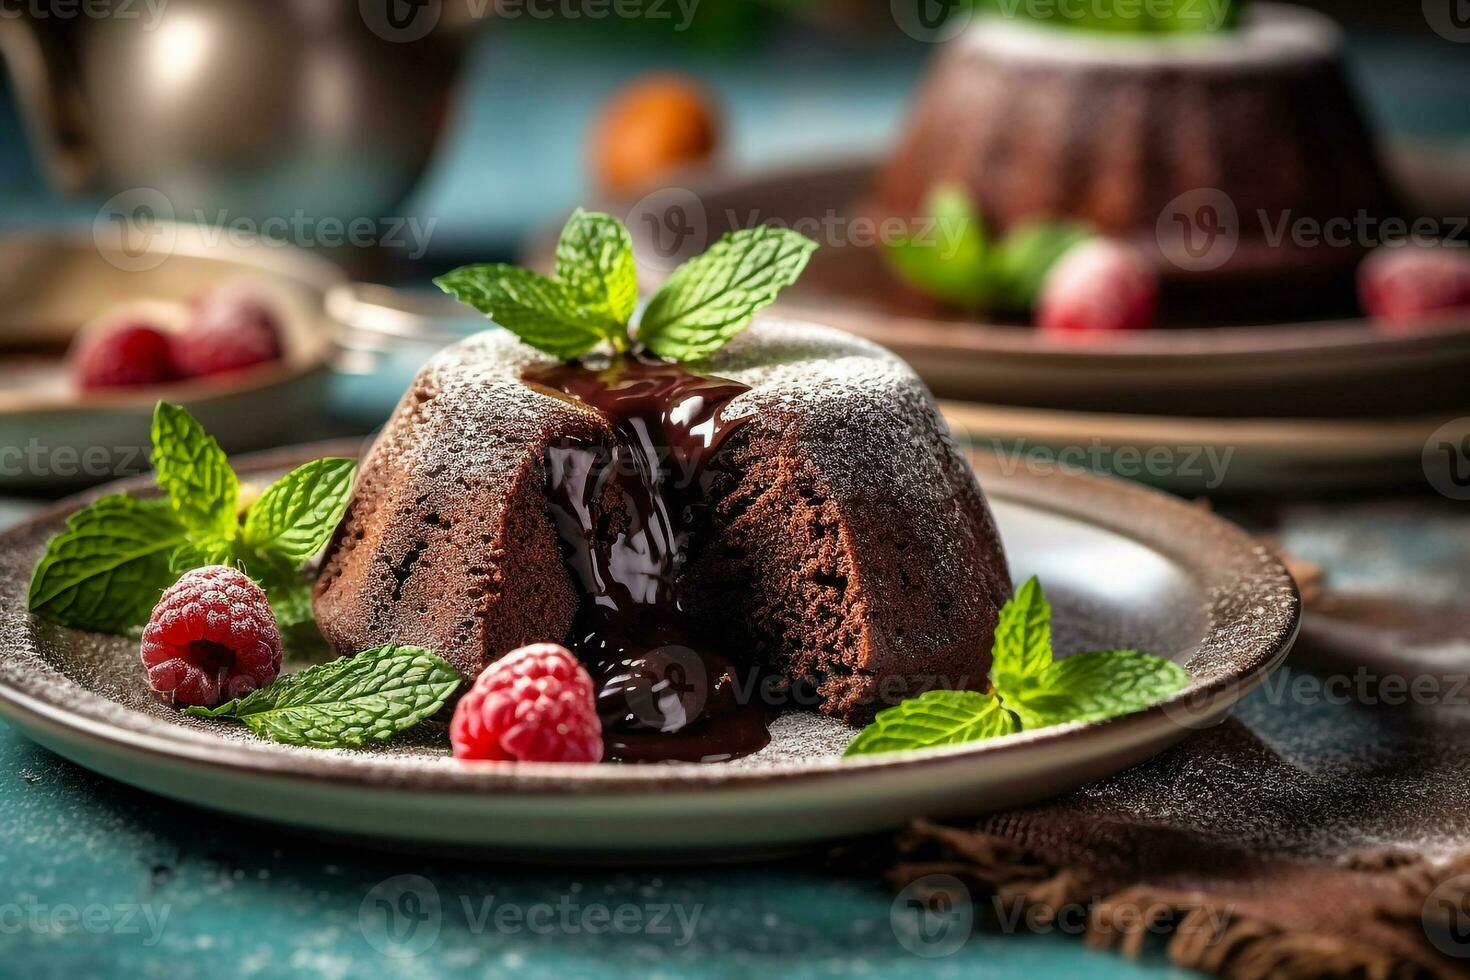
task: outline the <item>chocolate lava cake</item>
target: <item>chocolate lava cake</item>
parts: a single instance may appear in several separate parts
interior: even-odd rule
[[[835,330],[765,318],[692,370],[631,355],[568,366],[536,352],[505,331],[484,332],[442,352],[421,371],[365,460],[346,518],[326,556],[314,598],[319,625],[332,646],[348,654],[388,642],[423,645],[447,658],[469,677],[514,648],[540,641],[564,642],[582,656],[596,678],[607,663],[662,643],[717,644],[722,686],[726,666],[760,668],[787,691],[810,691],[809,705],[853,724],[930,687],[983,687],[999,608],[1012,594],[1006,560],[986,501],[923,385],[905,364],[883,349]]]

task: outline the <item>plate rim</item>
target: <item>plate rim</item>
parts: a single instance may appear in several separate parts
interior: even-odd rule
[[[1190,532],[1182,537],[1194,543],[1213,538],[1239,580],[1235,595],[1284,600],[1255,607],[1260,620],[1250,626],[1256,640],[1246,660],[1143,711],[1122,717],[1024,732],[991,741],[850,759],[839,757],[777,764],[762,769],[685,763],[654,766],[612,766],[595,764],[457,763],[449,756],[413,760],[375,755],[372,750],[315,750],[220,738],[134,712],[136,725],[115,721],[120,705],[50,671],[43,675],[23,674],[17,679],[0,664],[0,715],[14,721],[28,715],[100,746],[142,754],[162,762],[230,771],[242,776],[326,782],[370,792],[389,790],[451,798],[509,794],[523,798],[607,796],[617,797],[648,792],[702,794],[857,778],[885,772],[905,772],[1039,751],[1090,734],[1169,724],[1190,729],[1208,724],[1273,671],[1287,655],[1301,625],[1301,599],[1294,580],[1279,558],[1236,526],[1199,507],[1151,489],[1102,476],[1074,473],[1005,473],[1000,460],[974,452],[966,453],[987,491],[998,500],[1013,499],[1138,540],[1172,560],[1193,577],[1209,573],[1198,560],[1186,562],[1186,548],[1169,546],[1140,528],[1143,521]],[[151,487],[147,476],[112,484],[66,499],[0,534],[0,548],[6,548],[100,495]],[[247,475],[281,470],[323,454],[354,454],[361,443],[349,440],[240,456],[236,468]],[[1240,621],[1219,621],[1206,609],[1206,629],[1195,656],[1240,627]],[[0,656],[14,656],[29,640],[0,633]],[[66,704],[52,696],[60,689],[70,696]],[[21,623],[31,622],[30,614],[15,609]],[[1129,503],[1142,515],[1127,519]],[[1079,514],[1091,505],[1094,515]]]

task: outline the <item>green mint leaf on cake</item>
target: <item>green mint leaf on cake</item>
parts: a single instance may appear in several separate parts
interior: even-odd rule
[[[463,682],[455,668],[437,656],[421,648],[389,645],[288,675],[244,697],[212,709],[191,707],[185,713],[202,718],[226,718],[240,721],[257,735],[288,744],[321,748],[355,747],[386,740],[435,714]]]
[[[719,348],[748,326],[755,312],[773,302],[780,290],[796,281],[818,244],[791,230],[764,226],[729,233],[707,251],[677,268],[650,301],[640,323],[638,340],[659,356],[678,361],[698,360]]]
[[[922,294],[963,309],[1014,312],[1025,312],[1036,304],[1049,271],[1066,252],[1094,235],[1085,226],[1072,222],[1033,222],[1018,226],[998,242],[989,236],[982,213],[963,186],[948,183],[935,186],[925,198],[922,218],[914,222],[911,234],[886,241],[883,253],[895,275]]]
[[[863,730],[844,752],[845,757],[875,754],[910,749],[960,744],[1007,735],[1021,730],[1016,718],[995,696],[968,691],[931,691],[878,713],[873,723]]]
[[[609,215],[577,209],[564,228],[557,245],[554,276],[548,277],[508,265],[466,265],[434,280],[441,289],[489,317],[533,348],[563,360],[573,360],[605,342],[617,353],[632,348],[629,324],[637,305],[638,284],[631,236],[623,223]],[[638,341],[655,354],[674,361],[697,360],[716,350],[745,328],[757,311],[773,302],[780,290],[793,283],[805,267],[817,244],[791,230],[762,227],[729,233],[704,254],[678,267],[649,303],[639,328]]]
[[[927,219],[915,223],[912,234],[887,242],[884,254],[896,275],[921,293],[966,308],[979,308],[989,305],[998,287],[992,272],[989,247],[983,221],[962,187],[946,184],[935,187],[924,203]]]
[[[1037,579],[1033,576],[1022,585],[1000,611],[995,634],[991,679],[995,690],[1007,691],[1049,668],[1053,661],[1050,606]]]
[[[355,460],[324,457],[297,468],[271,485],[251,507],[244,522],[243,541],[249,548],[275,555],[297,564],[312,558],[325,546],[341,520],[348,504],[357,466]]]
[[[586,353],[607,338],[604,329],[580,307],[571,288],[564,283],[514,266],[494,264],[462,267],[434,280],[441,289],[489,317],[530,346],[559,359],[568,360]]]
[[[156,408],[152,426],[152,462],[158,486],[162,489],[189,532],[229,537],[237,526],[238,480],[216,440],[182,407],[160,401]]]
[[[627,327],[638,301],[638,282],[631,236],[623,223],[606,214],[586,211],[578,208],[563,229],[556,248],[556,278],[566,286],[586,316],[600,325],[604,334],[616,347],[627,340]]]
[[[70,627],[117,633],[145,623],[160,595],[175,579],[170,570],[170,556],[185,539],[185,530],[170,503],[160,500],[138,500],[122,494],[103,498],[69,517],[66,530],[52,539],[35,570],[29,592],[28,608],[52,621]]]
[[[1009,311],[1022,312],[1032,309],[1039,299],[1048,273],[1066,252],[1094,236],[1085,226],[1068,223],[1035,223],[1016,228],[1000,243],[993,256],[995,267],[994,279],[997,283],[996,306]]]
[[[1072,722],[1099,720],[1143,709],[1182,690],[1189,682],[1189,674],[1177,664],[1152,655],[1131,650],[1085,652],[1056,662],[1036,676],[1005,692],[1004,701],[1028,729]]]

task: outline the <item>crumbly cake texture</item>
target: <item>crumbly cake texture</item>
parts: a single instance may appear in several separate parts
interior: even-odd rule
[[[689,545],[680,583],[693,621],[736,659],[770,666],[800,691],[815,690],[820,709],[851,722],[864,722],[881,708],[932,687],[983,688],[998,610],[1011,594],[1009,574],[989,507],[924,386],[904,363],[880,347],[831,329],[765,317],[694,370],[750,385],[726,411],[751,418],[730,436],[708,478],[707,508]],[[324,562],[316,588],[316,612],[323,634],[340,652],[351,653],[392,641],[433,648],[471,678],[486,664],[527,643],[566,640],[581,597],[564,563],[544,493],[547,453],[564,444],[609,445],[612,430],[596,410],[528,388],[519,378],[532,365],[551,362],[505,332],[491,330],[442,351],[421,371],[365,460],[351,505]]]

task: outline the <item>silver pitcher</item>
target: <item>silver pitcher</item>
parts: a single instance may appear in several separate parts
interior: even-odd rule
[[[448,114],[473,5],[432,0],[23,0],[0,9],[0,44],[26,117],[33,145],[57,189],[105,196],[147,188],[162,193],[181,220],[279,216],[295,212],[311,218],[381,217],[405,197],[425,169]]]

